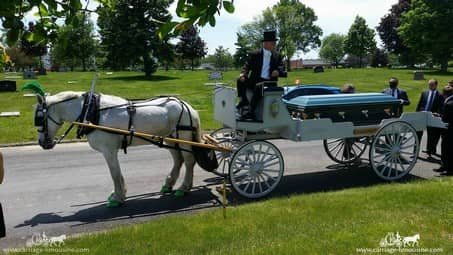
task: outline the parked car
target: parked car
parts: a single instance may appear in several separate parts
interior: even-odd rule
[[[342,89],[335,87],[322,84],[317,84],[319,85],[306,85],[292,86],[288,86],[284,87],[284,92],[283,97],[282,95],[283,100],[288,102],[295,98],[300,97],[298,96],[319,95],[336,94],[340,94]]]

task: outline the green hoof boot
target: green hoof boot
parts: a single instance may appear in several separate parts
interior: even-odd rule
[[[185,196],[185,192],[181,190],[176,190],[174,194],[176,198],[177,197],[184,197]]]
[[[110,208],[115,208],[121,206],[123,203],[121,201],[115,200],[112,198],[112,195],[110,195],[107,200],[108,200],[107,207]]]
[[[164,185],[163,187],[162,185],[161,192],[162,193],[167,194],[172,193],[172,187],[169,187]]]
[[[119,201],[113,200],[109,201],[108,200],[107,207],[108,208],[115,208],[120,207],[123,203]]]

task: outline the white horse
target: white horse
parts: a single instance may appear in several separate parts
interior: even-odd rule
[[[403,239],[403,245],[404,247],[408,246],[413,247],[416,245],[418,246],[418,242],[420,238],[420,236],[421,235],[417,234],[413,236],[405,237]]]
[[[201,141],[200,130],[200,121],[198,113],[188,104],[176,98],[170,97],[163,97],[150,101],[138,103],[133,123],[135,131],[162,136],[171,136],[186,140]],[[38,95],[38,109],[43,106],[47,109],[43,123],[35,124],[38,128],[40,146],[45,149],[52,149],[55,145],[55,135],[64,122],[73,122],[81,115],[84,99],[83,92],[76,92],[68,91],[44,98]],[[122,146],[123,136],[96,130],[87,135],[89,145],[94,149],[102,153],[108,165],[114,185],[114,190],[108,198],[108,207],[116,207],[124,203],[126,196],[126,187],[117,156],[119,150]],[[192,147],[185,145],[178,145],[182,150],[169,149],[174,163],[170,173],[167,177],[161,191],[165,193],[170,193],[180,173],[180,168],[184,162],[186,169],[186,173],[182,184],[175,192],[175,196],[182,196],[192,188],[193,180],[193,169],[196,162],[193,154],[189,152]],[[114,107],[100,112],[99,125],[123,129],[128,129],[129,115],[126,107],[128,101],[119,97],[107,95],[100,95],[100,108]],[[188,126],[192,123],[193,130],[182,130],[176,131],[177,124]],[[131,146],[150,143],[134,137]],[[166,144],[173,147],[173,144]]]

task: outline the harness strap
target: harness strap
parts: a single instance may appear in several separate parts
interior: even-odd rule
[[[128,103],[129,103],[127,107],[127,111],[129,118],[128,125],[128,129],[130,133],[129,135],[125,135],[123,136],[122,147],[124,151],[125,154],[127,154],[127,147],[131,145],[134,137],[134,130],[135,132],[134,126],[133,124],[136,111],[136,106],[132,103],[134,102],[129,101]],[[130,137],[129,141],[127,140],[128,136]]]

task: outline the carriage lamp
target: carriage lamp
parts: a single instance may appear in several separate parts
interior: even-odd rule
[[[362,110],[362,112],[361,110],[362,114],[364,114],[367,119],[369,117],[368,112],[368,110]]]
[[[345,112],[338,112],[338,113],[342,119],[345,119]]]
[[[319,119],[321,114],[319,113],[314,113],[315,118]]]

